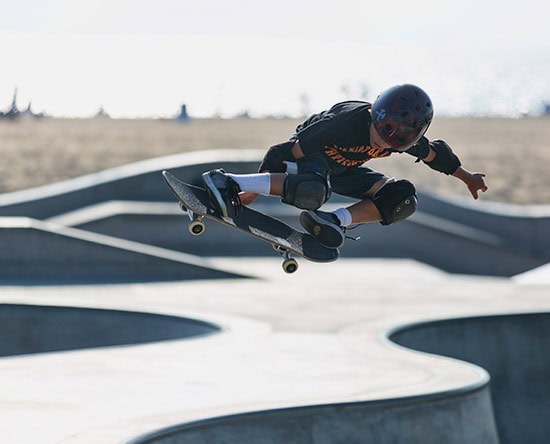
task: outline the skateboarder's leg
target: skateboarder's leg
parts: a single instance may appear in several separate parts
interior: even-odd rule
[[[377,181],[365,194],[365,198],[350,206],[345,208],[339,208],[333,212],[344,227],[354,224],[373,222],[380,222],[384,225],[386,225],[403,220],[411,215],[415,212],[417,203],[416,192],[413,184],[406,180],[396,180],[393,178],[387,178]]]
[[[313,235],[324,245],[330,248],[337,248],[341,246],[345,239],[345,229],[351,225],[369,222],[381,221],[381,215],[371,199],[364,199],[348,207],[342,207],[330,212],[326,212],[319,210],[302,212],[300,216],[300,223],[309,233]]]
[[[285,180],[287,175],[283,173],[232,174],[228,173],[221,169],[216,169],[202,174],[204,184],[213,202],[216,206],[219,212],[225,217],[232,217],[231,207],[237,207],[241,205],[250,205],[260,195],[268,195],[281,196]]]
[[[284,172],[264,172],[253,174],[238,174],[228,173],[220,169],[214,170],[203,174],[203,180],[206,188],[222,213],[226,213],[224,208],[233,205],[228,199],[234,203],[234,196],[227,196],[224,190],[231,184],[237,185],[242,193],[242,199],[238,201],[247,205],[251,203],[260,195],[280,196],[283,202],[303,209],[318,208],[327,200],[330,193],[329,185],[327,180],[328,174],[328,166],[325,159],[320,155],[296,160],[296,164],[291,162],[295,169],[294,174],[288,174]]]
[[[340,221],[335,214],[318,210],[310,210],[300,213],[300,223],[304,229],[318,240],[323,245],[330,248],[338,248],[343,244],[345,239],[344,232]]]
[[[221,169],[218,169],[202,173],[203,182],[212,202],[222,217],[227,218],[227,217],[231,218],[235,216],[241,206],[241,202],[239,196],[241,190],[238,184]]]
[[[414,213],[416,206],[416,198],[414,186],[406,180],[396,180],[368,168],[354,168],[332,178],[332,188],[336,193],[360,199],[354,204],[347,207],[342,207],[328,213],[319,210],[303,212],[300,217],[300,221],[303,227],[325,245],[334,248],[339,242],[343,243],[345,228],[351,225],[372,222],[380,222],[385,225],[402,220]]]
[[[324,245],[335,249],[345,241],[345,228],[355,223],[360,223],[380,220],[380,215],[371,200],[365,200],[367,193],[377,186],[380,181],[382,185],[387,178],[383,174],[367,168],[343,168],[331,177],[332,190],[339,194],[359,199],[360,201],[348,207],[343,207],[331,212],[325,212],[320,210],[303,212],[300,216],[300,222],[307,232],[313,235]]]
[[[260,195],[264,195],[281,196],[283,188],[284,182],[287,176],[285,173],[267,173],[245,174],[238,174],[226,173],[226,175],[232,178],[239,186],[243,192],[248,192]]]

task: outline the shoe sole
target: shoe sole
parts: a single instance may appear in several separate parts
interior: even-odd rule
[[[342,246],[345,239],[342,233],[337,229],[331,226],[329,222],[321,218],[314,213],[303,211],[300,216],[300,222],[306,231],[315,237],[320,243],[329,248],[338,248]]]
[[[208,174],[203,174],[203,181],[209,194],[211,199],[215,204],[222,217],[227,218],[228,214],[227,208],[221,194],[217,188],[212,181]]]

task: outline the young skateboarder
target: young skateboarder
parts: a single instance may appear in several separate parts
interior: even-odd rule
[[[406,152],[436,171],[453,176],[464,182],[474,199],[478,199],[478,192],[487,190],[483,173],[472,173],[462,167],[459,158],[443,140],[429,141],[424,135],[430,124],[434,113],[431,100],[421,88],[409,83],[388,88],[372,103],[360,101],[348,101],[336,104],[330,109],[311,116],[297,127],[289,141],[271,147],[265,155],[257,174],[231,174],[219,169],[203,173],[203,182],[214,203],[224,217],[237,217],[240,205],[249,205],[260,195],[280,196],[283,202],[305,210],[300,214],[300,224],[327,247],[338,248],[344,243],[346,229],[349,225],[378,221],[385,226],[402,220],[413,214],[417,206],[415,186],[408,180],[391,178],[364,165],[369,159],[389,156],[393,153]],[[331,192],[358,199],[353,205],[328,212],[318,210],[330,197]]]

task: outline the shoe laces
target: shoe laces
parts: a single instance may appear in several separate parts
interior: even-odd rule
[[[356,237],[348,235],[347,232],[347,231],[351,231],[356,229],[362,224],[358,224],[347,227],[342,227],[342,231],[343,229],[345,239],[354,240],[352,241],[357,241],[361,239],[361,236],[356,236]]]

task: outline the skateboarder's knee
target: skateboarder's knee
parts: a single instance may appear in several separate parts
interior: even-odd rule
[[[283,189],[282,202],[289,204],[302,209],[313,210],[320,208],[330,197],[330,188],[327,180],[321,175],[313,173],[305,173],[307,174],[288,175],[285,181]]]
[[[377,191],[372,200],[382,216],[382,225],[388,225],[403,220],[410,216],[416,211],[417,205],[417,199],[415,187],[412,183],[406,180],[397,180],[399,181],[388,182]]]

